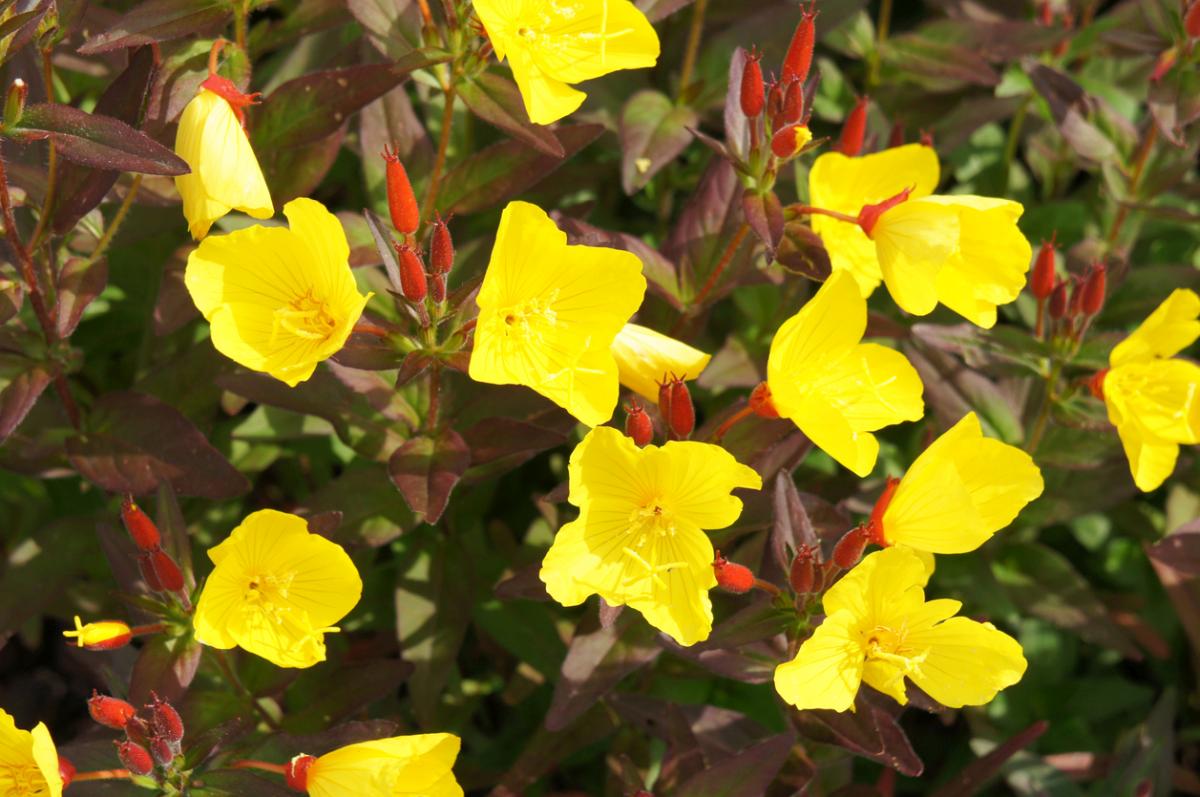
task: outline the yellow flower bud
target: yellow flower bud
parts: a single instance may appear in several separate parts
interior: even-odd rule
[[[108,620],[83,624],[79,616],[74,617],[75,631],[63,631],[64,638],[75,638],[78,647],[94,650],[108,650],[122,647],[128,644],[132,637],[132,631],[126,623],[118,621]]]

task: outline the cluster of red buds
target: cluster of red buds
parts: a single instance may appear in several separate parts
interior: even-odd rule
[[[124,525],[140,552],[138,556],[138,566],[144,580],[151,590],[159,592],[178,593],[184,589],[184,580],[182,572],[172,557],[161,549],[161,535],[156,525],[134,501],[131,495],[125,495],[121,507],[121,515]]]
[[[157,767],[170,770],[180,752],[185,728],[177,710],[167,701],[151,692],[151,703],[144,705],[141,713],[130,702],[94,692],[88,703],[89,713],[95,722],[111,729],[124,731],[126,739],[116,742],[118,757],[132,775],[149,776]]]
[[[1047,309],[1052,325],[1051,336],[1060,335],[1080,341],[1086,328],[1103,307],[1107,290],[1107,270],[1103,263],[1093,263],[1085,275],[1074,274],[1068,279],[1057,278],[1055,240],[1054,236],[1041,245],[1030,276],[1030,290],[1038,302],[1038,308],[1035,334],[1040,340],[1045,334],[1044,322]]]
[[[1055,0],[1040,0],[1037,7],[1037,21],[1041,26],[1049,28],[1058,25],[1066,32],[1072,31],[1075,26],[1075,18],[1068,3],[1061,3],[1061,11],[1057,11]],[[1053,52],[1056,57],[1061,57],[1066,54],[1069,44],[1069,39],[1064,38],[1055,45]]]
[[[427,271],[420,249],[409,242],[409,238],[417,233],[420,226],[420,211],[411,183],[395,149],[386,147],[382,155],[386,164],[386,190],[390,216],[394,227],[403,237],[402,242],[392,242],[398,258],[399,280],[399,292],[410,302],[420,305],[429,297],[439,304],[446,300],[446,277],[454,264],[454,247],[446,222],[439,215],[435,218],[429,244],[429,267]]]
[[[751,122],[751,147],[756,150],[760,135],[760,116],[769,138],[771,151],[778,159],[787,160],[800,153],[811,138],[807,125],[812,110],[805,107],[804,88],[811,68],[815,38],[815,11],[811,6],[804,11],[795,31],[778,77],[766,84],[760,63],[762,55],[755,51],[750,52],[744,63],[740,88],[740,106],[743,113]]]
[[[798,599],[820,591],[824,588],[827,575],[820,548],[816,546],[801,545],[794,555],[788,573],[788,583]],[[718,549],[715,553],[713,564],[714,574],[718,587],[727,592],[743,595],[756,587],[778,598],[782,593],[777,586],[757,578],[749,567],[727,560]]]

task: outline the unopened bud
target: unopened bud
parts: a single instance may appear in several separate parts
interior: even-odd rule
[[[78,616],[74,616],[75,631],[64,631],[63,636],[69,639],[74,638],[78,647],[90,650],[110,650],[126,646],[132,638],[132,631],[128,625],[119,621],[105,621],[83,624]]]
[[[812,134],[807,126],[800,124],[794,124],[783,128],[773,135],[771,141],[771,148],[774,155],[782,160],[787,160],[800,153],[803,149],[812,139]]]
[[[752,390],[749,399],[749,404],[754,413],[760,417],[771,419],[780,418],[778,411],[773,402],[771,390],[768,383],[763,381]]]
[[[888,144],[888,148],[895,148],[904,145],[905,141],[905,128],[902,120],[896,119],[893,123],[892,127],[889,133]]]
[[[131,741],[117,742],[118,755],[122,763],[131,773],[144,776],[150,774],[154,768],[154,761],[149,751],[144,747]]]
[[[312,755],[301,754],[291,759],[285,770],[285,782],[288,787],[299,792],[308,792],[308,771],[316,760]]]
[[[789,583],[796,594],[801,595],[813,592],[815,577],[815,567],[816,563],[813,551],[808,545],[802,545],[795,555],[789,570]]]
[[[177,592],[183,589],[184,581],[182,572],[171,556],[161,549],[157,549],[140,555],[138,560],[139,568],[149,587],[154,591],[167,592]]]
[[[455,254],[452,239],[445,220],[438,216],[435,222],[430,247],[430,257],[433,273],[443,275],[449,273],[453,266]]]
[[[838,542],[833,551],[832,559],[837,566],[843,569],[851,569],[861,558],[864,550],[869,541],[867,532],[863,527],[859,526],[846,533]]]
[[[1053,235],[1050,240],[1043,242],[1039,250],[1031,276],[1030,283],[1030,291],[1037,299],[1042,300],[1048,298],[1054,291],[1056,279],[1056,260],[1055,241]]]
[[[1193,0],[1184,17],[1184,28],[1189,37],[1194,38],[1200,38],[1200,0]]]
[[[125,527],[139,549],[143,551],[152,551],[158,549],[161,544],[161,536],[155,524],[150,518],[134,501],[131,495],[127,495],[122,499],[121,510],[121,517]]]
[[[869,238],[880,218],[889,210],[906,201],[914,188],[909,187],[894,196],[877,203],[863,206],[858,215],[858,223]]]
[[[428,292],[428,286],[424,265],[412,247],[398,244],[395,248],[399,259],[399,268],[402,294],[407,299],[415,304],[424,301]]]
[[[863,96],[858,98],[854,107],[847,116],[842,129],[837,149],[843,154],[850,157],[859,156],[863,146],[865,135],[867,105],[869,101],[867,97]]]
[[[165,591],[154,569],[152,560],[148,553],[144,553],[138,556],[137,562],[140,573],[147,586],[151,591],[158,592]]]
[[[765,103],[765,91],[760,62],[760,57],[756,52],[752,52],[745,57],[740,90],[740,103],[743,114],[748,118],[753,119],[757,117],[762,113]]]
[[[1081,275],[1075,274],[1072,277],[1071,292],[1068,313],[1072,319],[1076,318],[1082,313],[1083,305],[1083,297],[1084,279]]]
[[[151,725],[156,736],[161,737],[171,742],[178,742],[184,737],[184,725],[178,712],[171,704],[152,693],[152,702],[149,707],[151,715]]]
[[[766,102],[766,113],[769,119],[775,119],[781,115],[783,106],[783,87],[778,83],[773,83],[768,91]]]
[[[1039,24],[1045,27],[1051,27],[1054,22],[1054,12],[1053,3],[1049,0],[1042,0],[1038,4],[1037,10],[1038,14],[1038,20]]]
[[[1087,384],[1089,390],[1094,397],[1102,401],[1105,401],[1104,386],[1105,379],[1109,369],[1105,368],[1098,371],[1089,378]]]
[[[1152,83],[1158,83],[1171,69],[1176,63],[1178,56],[1178,51],[1174,46],[1160,53],[1156,60],[1155,65],[1151,73],[1149,78]]]
[[[89,714],[94,721],[106,727],[122,731],[136,712],[136,708],[126,701],[113,697],[100,694],[94,690],[88,701]]]
[[[803,84],[799,81],[793,81],[787,85],[783,95],[783,104],[778,121],[779,125],[796,123],[801,121],[804,113],[804,105]]]
[[[59,775],[62,781],[62,786],[64,790],[69,786],[76,776],[77,770],[75,766],[70,760],[59,754],[58,761],[58,769]]]
[[[784,82],[795,80],[802,83],[806,80],[811,67],[815,40],[815,18],[816,14],[811,8],[804,11],[800,21],[795,30],[781,70],[781,77]]]
[[[28,92],[28,85],[24,80],[17,78],[12,83],[7,94],[2,122],[4,126],[9,127],[18,124],[22,117]]]
[[[393,225],[399,232],[409,235],[415,232],[419,226],[419,207],[406,171],[398,156],[398,152],[394,149],[385,148],[383,154],[386,164],[386,188],[389,210]]]
[[[1068,292],[1066,280],[1059,280],[1056,285],[1050,299],[1049,306],[1049,310],[1051,317],[1057,320],[1064,318],[1066,316],[1068,307]]]
[[[1083,284],[1081,304],[1082,311],[1085,315],[1093,316],[1100,312],[1103,306],[1106,294],[1106,266],[1102,263],[1096,263],[1091,268]]]
[[[144,747],[148,747],[153,736],[152,730],[149,724],[140,717],[136,715],[130,718],[124,730],[128,739]]]
[[[683,440],[689,437],[695,426],[695,413],[689,390],[684,380],[672,376],[660,385],[659,398],[659,409],[672,437]]]
[[[754,586],[757,577],[745,566],[727,561],[717,550],[713,563],[714,573],[718,586],[726,591],[738,594],[743,594],[751,590]]]
[[[165,768],[171,765],[179,751],[177,743],[173,743],[161,737],[155,737],[150,742],[149,748],[155,762],[160,766]]]
[[[643,447],[651,442],[653,438],[653,425],[651,419],[640,404],[635,400],[624,408],[627,414],[625,428],[626,435],[631,438],[638,447]]]
[[[444,275],[435,273],[429,277],[429,292],[433,301],[440,304],[446,300],[446,281]]]
[[[932,148],[934,147],[934,139],[932,131],[923,128],[920,133],[920,144],[927,147]]]

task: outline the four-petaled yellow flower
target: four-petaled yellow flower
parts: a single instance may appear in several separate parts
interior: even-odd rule
[[[579,518],[561,527],[541,566],[540,576],[552,598],[566,606],[581,604],[590,594],[598,594],[611,605],[627,605],[643,614],[648,622],[685,646],[707,639],[712,627],[712,610],[708,592],[716,583],[713,570],[714,548],[704,530],[726,528],[739,517],[743,503],[730,492],[736,488],[761,489],[760,476],[718,446],[705,443],[672,441],[663,446],[637,447],[632,440],[611,427],[594,428],[575,449],[569,461],[569,501],[580,508]]]
[[[177,153],[190,167],[190,173],[175,178],[176,187],[183,201],[183,209],[192,237],[198,240],[204,237],[213,223],[233,209],[242,211],[255,218],[266,219],[274,214],[272,199],[261,170],[237,111],[224,96],[203,86],[185,108],[178,125],[175,147]]]
[[[1174,471],[1180,444],[1200,444],[1200,365],[1173,356],[1193,343],[1200,335],[1200,296],[1190,289],[1176,289],[1133,333],[1114,348],[1110,356],[1110,369],[1101,375],[1098,385],[1106,403],[1109,420],[1115,425],[1127,456],[1134,482],[1141,491],[1155,490]]]
[[[979,420],[973,412],[966,415],[918,456],[894,490],[887,492],[881,522],[874,521],[868,531],[872,540],[881,545],[900,545],[935,554],[963,553],[975,550],[995,533],[1011,523],[1023,507],[1041,494],[1044,486],[1040,470],[1022,449],[983,436]]]
[[[215,567],[205,584],[194,616],[195,639],[217,649],[240,647],[283,667],[308,667],[325,659],[324,633],[338,630],[331,627],[357,605],[363,586],[353,562],[339,545],[309,532],[304,518],[273,510],[260,510],[248,516],[226,540],[207,552]]]
[[[867,325],[867,306],[852,277],[843,272],[834,272],[805,306],[779,328],[772,342],[767,367],[767,381],[773,405],[781,417],[791,418],[812,442],[859,476],[867,476],[875,466],[879,445],[872,432],[903,421],[919,420],[924,413],[923,385],[915,369],[903,354],[878,344],[860,343]]]
[[[639,258],[628,252],[609,248],[567,244],[566,237],[543,210],[526,202],[510,202],[503,212],[494,248],[476,301],[480,309],[469,367],[470,378],[490,384],[524,384],[559,405],[585,424],[593,427],[610,420],[618,399],[618,367],[610,348],[617,334],[640,305],[647,286]]]
[[[659,385],[674,376],[686,381],[697,378],[711,359],[710,355],[673,338],[637,324],[629,323],[624,326],[613,341],[611,351],[616,361],[620,383],[652,402],[658,401]]]
[[[1019,681],[1027,666],[1019,643],[990,624],[955,616],[962,604],[949,598],[926,601],[923,590],[929,574],[919,557],[905,548],[892,548],[870,554],[824,594],[825,619],[791,661],[776,667],[774,685],[785,701],[800,709],[851,710],[862,681],[906,704],[905,676],[939,703],[951,708],[988,703],[999,691]]]
[[[312,199],[294,199],[283,208],[291,227],[255,225],[226,235],[207,238],[189,255],[184,282],[197,308],[210,323],[213,346],[224,355],[250,369],[265,372],[293,387],[311,376],[319,362],[341,350],[371,295],[360,295],[348,263],[349,247],[341,222],[322,205]]]
[[[452,771],[461,743],[459,737],[449,734],[437,733],[383,739],[349,745],[316,758],[307,770],[307,790],[310,797],[398,797],[405,795],[424,797],[462,797],[463,793]]]
[[[44,723],[38,723],[31,732],[17,728],[13,717],[0,708],[0,795],[7,797],[61,797],[63,790],[63,781],[59,771],[59,757],[54,743]]]
[[[587,95],[567,85],[596,78],[615,71],[655,66],[660,50],[657,34],[644,15],[628,0],[474,0],[474,8],[485,28],[499,60],[507,57],[530,119],[537,124],[548,124],[566,116],[578,108]]]

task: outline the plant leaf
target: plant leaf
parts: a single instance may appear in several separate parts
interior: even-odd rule
[[[412,510],[430,524],[436,523],[445,510],[450,494],[471,463],[470,452],[462,437],[455,431],[447,429],[436,438],[419,436],[409,439],[394,452],[388,462],[389,475]]]
[[[644,188],[658,172],[681,153],[692,140],[691,127],[698,124],[700,118],[692,108],[675,103],[663,93],[647,89],[635,93],[626,103],[622,110],[618,129],[622,157],[621,180],[625,193],[631,195]]]
[[[28,368],[17,374],[0,392],[0,442],[6,440],[22,422],[33,407],[42,393],[52,380],[52,373],[43,366],[31,362]]]
[[[99,169],[135,172],[155,175],[174,176],[188,173],[189,169],[185,161],[147,135],[112,117],[88,113],[76,108],[55,103],[28,105],[18,124],[9,127],[6,133],[23,140],[51,139],[56,145],[59,154],[65,159]]]
[[[674,792],[675,797],[757,797],[766,793],[790,755],[795,739],[791,734],[779,734],[761,740],[695,774]]]
[[[459,94],[467,107],[477,116],[547,155],[561,159],[565,154],[562,144],[550,128],[532,123],[529,119],[520,92],[515,83],[491,72],[483,72],[473,78],[465,80],[459,90]]]
[[[104,289],[107,284],[108,271],[106,259],[102,257],[94,261],[76,257],[68,260],[62,267],[58,275],[57,294],[57,302],[55,312],[56,331],[60,339],[67,339],[75,330],[86,308]]]
[[[92,55],[117,49],[157,43],[222,28],[233,14],[230,5],[222,0],[148,0],[139,4],[111,25],[106,31],[90,37],[79,50],[79,54]]]

